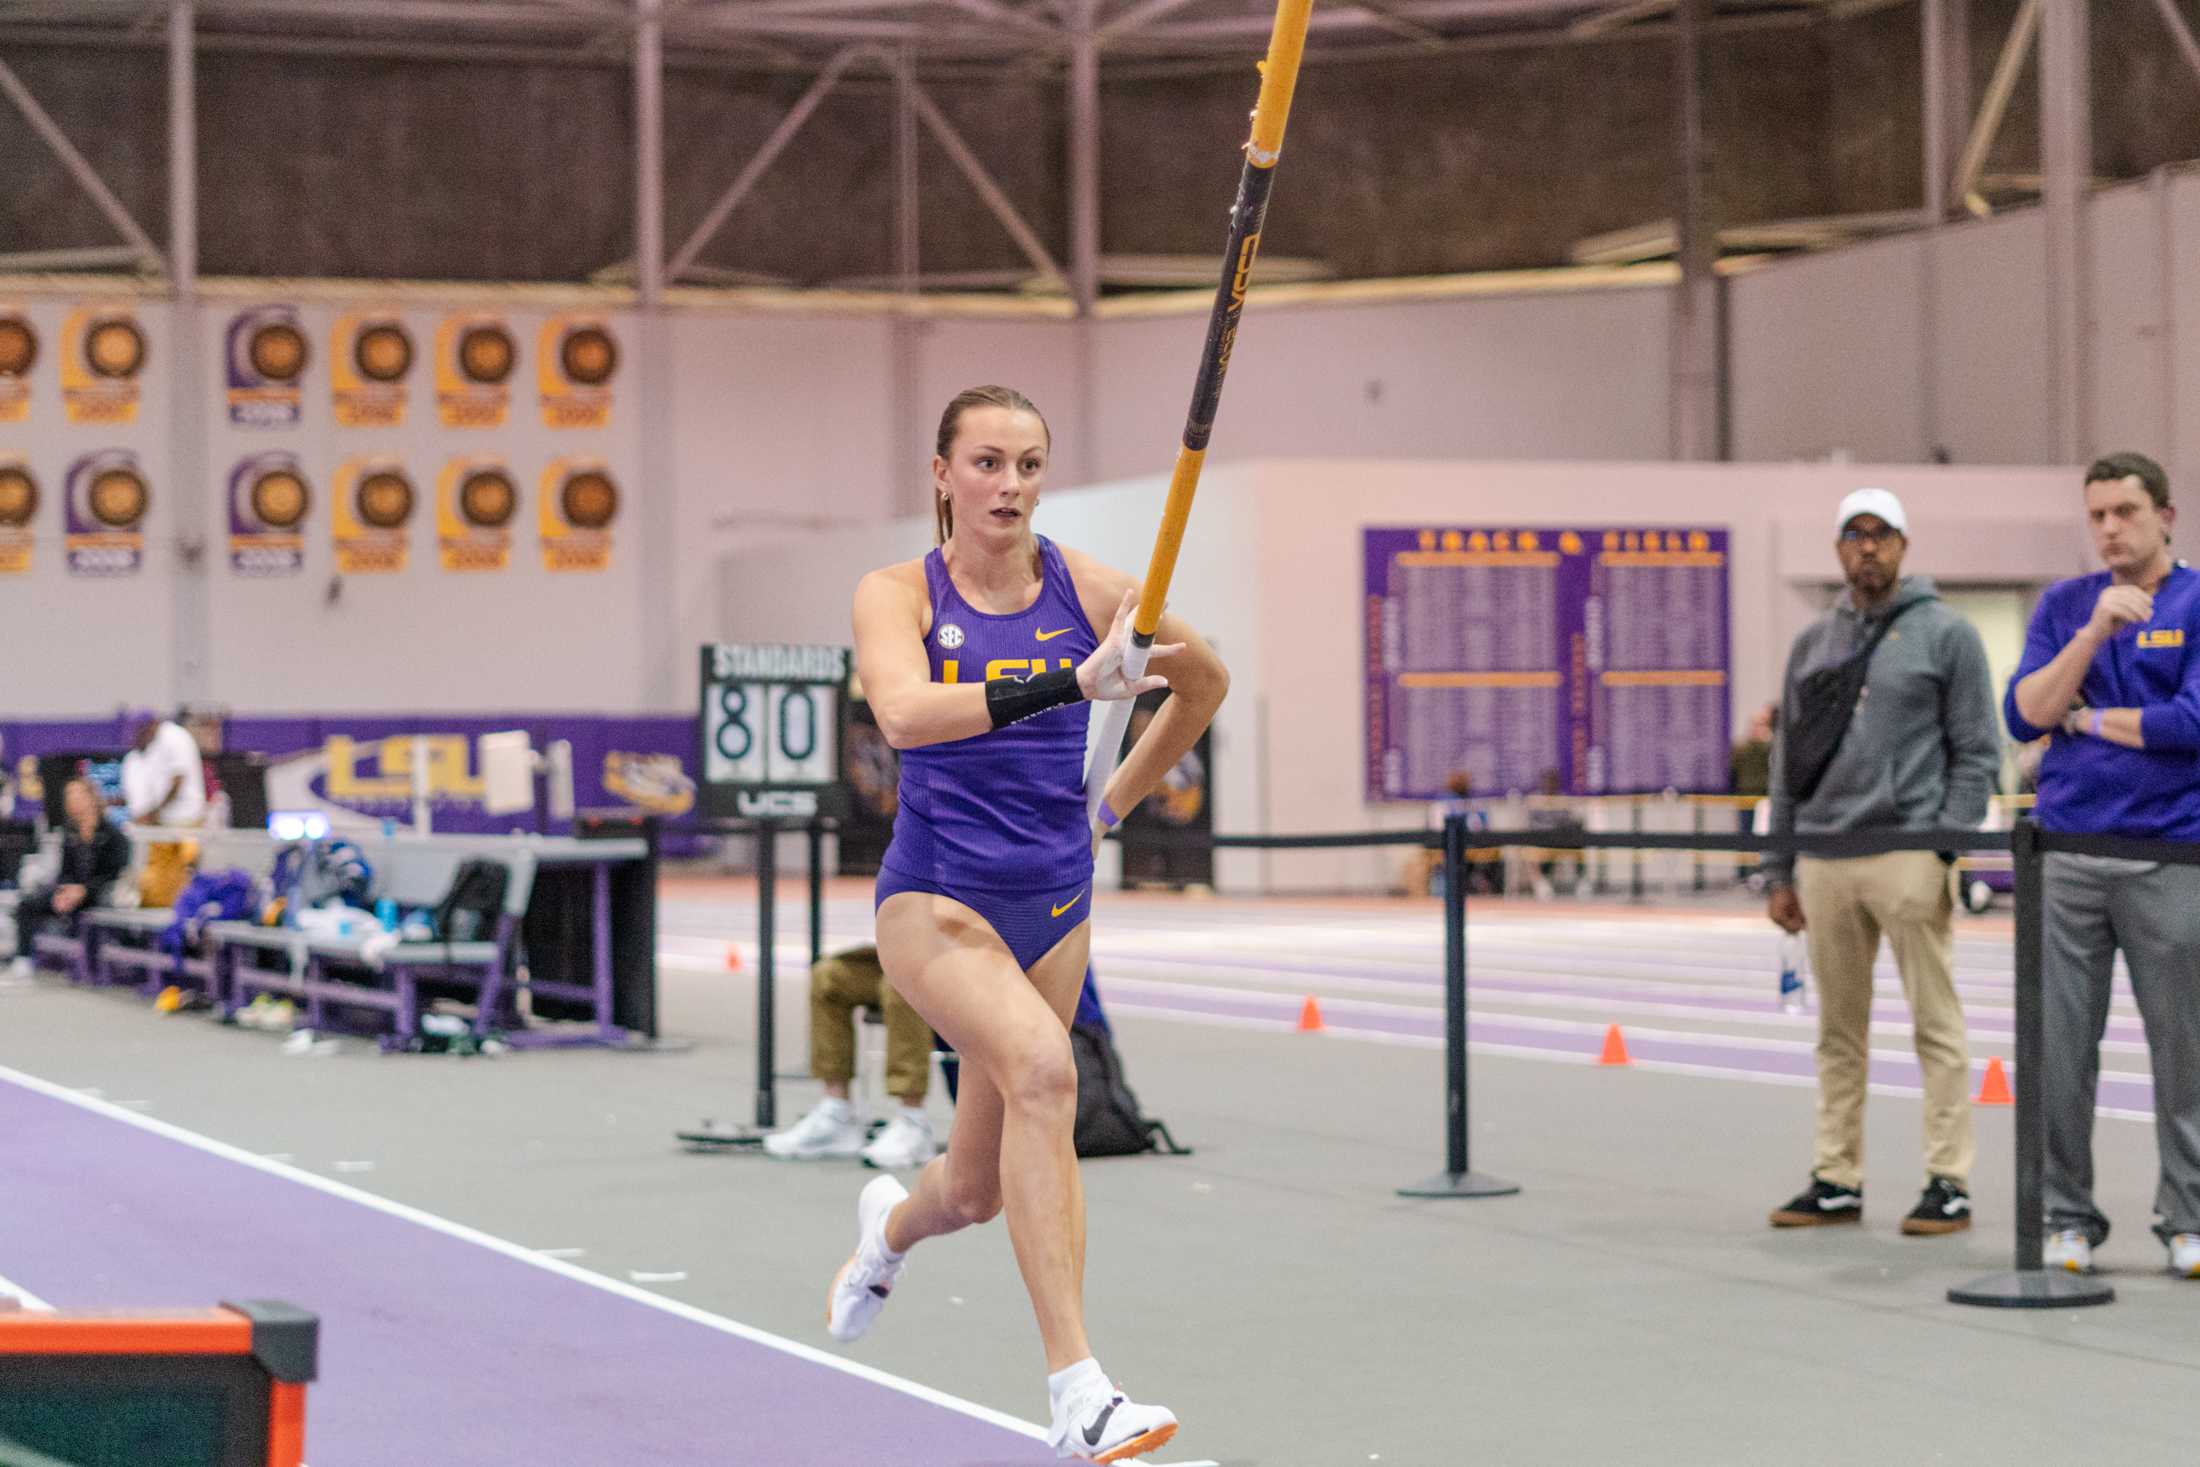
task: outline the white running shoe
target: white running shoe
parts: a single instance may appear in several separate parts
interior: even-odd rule
[[[2183,1277],[2200,1278],[2200,1233],[2180,1233],[2171,1238],[2168,1245],[2171,1272]]]
[[[803,1160],[855,1156],[864,1149],[865,1131],[848,1101],[826,1097],[791,1127],[764,1137],[762,1145],[770,1155],[783,1159]]]
[[[1178,1431],[1178,1420],[1165,1408],[1132,1402],[1114,1386],[1102,1380],[1098,1387],[1069,1395],[1056,1406],[1050,1439],[1060,1457],[1103,1463],[1124,1462],[1163,1447]]]
[[[858,1203],[859,1237],[854,1253],[835,1276],[828,1295],[827,1326],[831,1337],[846,1344],[860,1338],[879,1314],[905,1264],[906,1257],[889,1261],[884,1237],[886,1221],[893,1208],[909,1195],[900,1182],[890,1175],[872,1180],[861,1192]]]
[[[2093,1271],[2091,1244],[2086,1234],[2080,1229],[2064,1229],[2047,1238],[2043,1251],[2044,1266],[2048,1268],[2061,1268],[2073,1273],[2088,1274]]]
[[[938,1153],[939,1147],[928,1116],[903,1110],[895,1115],[881,1132],[862,1151],[862,1159],[866,1165],[883,1170],[905,1170],[922,1166]]]

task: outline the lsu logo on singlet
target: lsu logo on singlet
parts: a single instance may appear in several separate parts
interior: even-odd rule
[[[1027,659],[994,659],[985,664],[983,682],[1005,678],[1019,680],[1048,670],[1049,662],[1044,656]],[[942,659],[940,682],[948,684],[956,684],[962,682],[959,659]],[[1060,668],[1070,668],[1076,665],[1073,659],[1064,657],[1057,660]]]
[[[2164,628],[2141,631],[2137,636],[2136,644],[2139,649],[2165,649],[2182,647],[2185,643],[2185,633],[2183,628]]]

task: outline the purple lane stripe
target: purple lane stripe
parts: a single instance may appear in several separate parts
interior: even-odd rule
[[[1809,1052],[1749,1044],[1710,1044],[1638,1030],[1626,1034],[1630,1052],[1635,1058],[1705,1067],[1741,1075],[1815,1076],[1815,1060]],[[1119,997],[1112,1006],[1265,1021],[1288,1027],[1297,1021],[1300,1000],[1262,995],[1228,996],[1167,991],[1166,985],[1142,985],[1137,998]],[[1553,1030],[1469,1014],[1469,1041],[1588,1056],[1601,1052],[1602,1033]],[[1443,1040],[1443,1015],[1437,1011],[1379,1011],[1339,1010],[1327,1018],[1329,1028]],[[2102,1073],[2096,1104],[2113,1109],[2152,1112],[2152,1080],[2144,1076]],[[1918,1088],[1921,1079],[1915,1059],[1875,1056],[1871,1063],[1871,1082]]]
[[[854,1462],[911,1467],[1010,1467],[1054,1460],[1038,1440],[650,1307],[431,1229],[0,1081],[0,1264],[11,1278],[62,1308],[205,1307],[224,1298],[282,1297],[322,1317],[321,1380],[310,1389],[307,1460],[321,1467],[463,1462],[478,1467],[723,1467],[729,1463],[838,1467]]]

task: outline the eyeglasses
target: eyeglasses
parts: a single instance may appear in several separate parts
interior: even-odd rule
[[[1840,533],[1839,539],[1844,545],[1882,545],[1901,538],[1901,532],[1891,527],[1872,530],[1852,526],[1844,528]]]

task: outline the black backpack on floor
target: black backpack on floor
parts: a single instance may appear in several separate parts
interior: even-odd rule
[[[1124,1080],[1122,1065],[1109,1033],[1096,1025],[1073,1024],[1070,1035],[1078,1079],[1078,1097],[1074,1136],[1075,1153],[1081,1158],[1139,1154],[1157,1150],[1173,1155],[1189,1155],[1191,1150],[1177,1145],[1164,1123],[1144,1116],[1136,1097]]]

